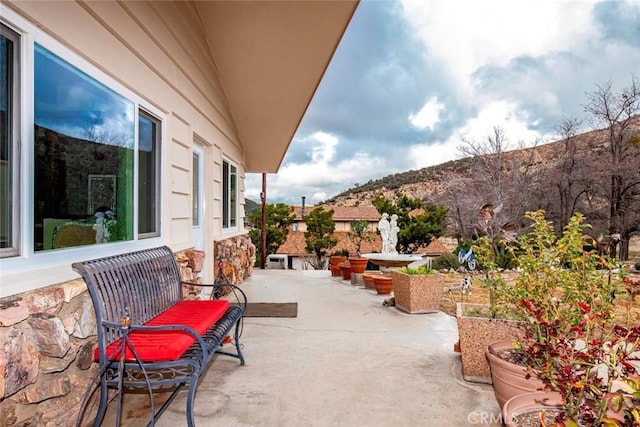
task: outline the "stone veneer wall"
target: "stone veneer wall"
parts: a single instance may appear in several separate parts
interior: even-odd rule
[[[83,280],[79,279],[0,299],[0,426],[52,426],[73,425],[89,383],[97,370],[97,366],[93,361],[93,350],[96,345],[96,324],[92,303]],[[205,254],[200,251],[189,250],[175,254],[183,280],[199,283]],[[220,253],[238,254],[242,250],[255,257],[255,250],[243,243],[233,245],[221,244],[225,249]],[[240,280],[247,275],[246,267],[229,258],[226,262],[241,269],[232,276]],[[188,286],[184,290],[185,298],[193,299],[199,295],[200,287]],[[243,239],[236,238],[228,240],[243,242]],[[235,250],[227,251],[235,246]]]
[[[256,259],[256,250],[255,246],[248,235],[242,235],[215,242],[214,254],[216,261],[214,265],[215,283],[224,282],[234,284],[239,284],[243,282],[245,278],[251,276]]]

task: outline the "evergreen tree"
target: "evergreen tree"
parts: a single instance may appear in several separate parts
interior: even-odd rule
[[[421,248],[427,247],[433,238],[441,237],[444,234],[445,222],[448,210],[444,205],[425,205],[423,201],[419,199],[413,199],[403,194],[396,200],[395,204],[382,195],[378,195],[372,202],[380,214],[385,212],[391,215],[395,214],[398,215],[398,225],[400,229],[398,233],[398,251],[401,253],[412,253]],[[422,212],[412,215],[409,214],[417,209],[422,209]]]
[[[293,207],[282,203],[276,204],[266,204],[265,228],[266,236],[266,251],[265,258],[270,254],[275,254],[281,245],[286,241],[290,225],[294,222]],[[256,257],[258,264],[260,259],[262,259],[261,246],[261,235],[262,213],[259,207],[249,213],[249,220],[253,226],[249,231],[249,234],[253,243],[257,247]]]
[[[332,235],[336,228],[333,219],[334,210],[325,211],[323,207],[318,207],[302,218],[306,224],[308,230],[304,232],[306,244],[306,250],[314,255],[314,259],[311,263],[315,269],[324,269],[324,258],[329,249],[333,248],[337,243],[337,239]]]

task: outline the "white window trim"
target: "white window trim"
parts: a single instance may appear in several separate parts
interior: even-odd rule
[[[21,120],[20,137],[20,168],[22,179],[20,183],[20,211],[22,215],[19,237],[20,255],[0,259],[0,298],[45,287],[54,284],[78,278],[78,274],[71,269],[71,264],[77,261],[113,255],[129,251],[150,248],[165,244],[167,234],[166,223],[163,219],[166,212],[166,190],[162,185],[165,179],[167,117],[164,113],[90,63],[19,15],[7,8],[3,8],[3,13],[0,20],[20,35],[20,82],[20,116]],[[160,217],[160,236],[138,240],[137,219],[137,197],[134,198],[134,240],[45,251],[35,253],[33,245],[33,215],[24,213],[33,213],[34,203],[33,199],[34,189],[33,138],[34,111],[33,107],[34,91],[34,55],[36,42],[67,62],[134,103],[135,142],[134,165],[138,162],[137,144],[138,118],[139,110],[142,109],[160,120],[160,191],[161,196]],[[134,170],[134,194],[137,194],[137,166]]]
[[[236,233],[240,229],[239,226],[240,219],[239,216],[239,212],[240,201],[239,203],[240,192],[239,188],[240,184],[239,169],[238,163],[226,156],[223,156],[222,166],[226,162],[231,166],[235,167],[236,173],[236,204],[235,208],[236,214],[236,224],[233,226],[225,226],[223,222],[224,215],[224,211],[222,213],[221,219],[222,225],[222,233],[225,235],[230,235]],[[221,201],[222,209],[224,210],[224,193],[226,190],[224,187],[224,176],[221,176],[221,181],[222,191],[221,195],[222,199]],[[224,167],[221,166],[222,174],[224,174]]]

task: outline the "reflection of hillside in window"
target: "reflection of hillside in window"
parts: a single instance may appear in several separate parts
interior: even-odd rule
[[[34,158],[34,247],[35,251],[95,243],[96,212],[108,210],[115,212],[116,218],[110,225],[108,241],[132,240],[133,236],[133,196],[134,104],[40,46],[35,47],[35,63],[34,111],[35,115]]]

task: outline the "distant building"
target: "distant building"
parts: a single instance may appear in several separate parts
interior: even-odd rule
[[[377,224],[381,216],[374,206],[361,206],[357,207],[349,206],[321,206],[326,210],[334,209],[335,235],[338,240],[337,245],[331,249],[330,254],[347,248],[351,256],[356,254],[354,243],[347,235],[351,230],[351,221],[358,220],[368,220],[372,240],[368,242],[363,242],[361,246],[361,253],[369,253],[380,252],[382,244],[380,236],[377,232]],[[306,205],[293,206],[295,219],[286,241],[278,250],[276,256],[271,257],[278,260],[277,268],[302,269],[311,268],[305,263],[305,259],[311,256],[306,250],[306,244],[304,233],[307,229],[303,216],[320,206]],[[439,239],[434,239],[427,247],[419,250],[418,254],[433,258],[452,251]],[[271,267],[277,266],[272,263]]]
[[[377,232],[377,225],[380,215],[375,207],[371,206],[354,207],[338,206],[323,206],[324,211],[334,209],[335,235],[338,240],[337,245],[331,249],[331,253],[344,249],[348,250],[350,254],[355,255],[356,251],[352,241],[348,238],[348,233],[351,229],[351,221],[358,220],[368,220],[370,233],[372,241],[362,243],[361,248],[361,253],[380,252],[381,246],[380,236]],[[307,253],[304,232],[308,229],[302,217],[320,206],[306,205],[294,206],[295,219],[286,241],[277,251],[277,255],[282,255],[287,257],[278,258],[282,266],[286,265],[290,268],[299,269],[310,268],[305,264],[305,259],[312,255]]]

